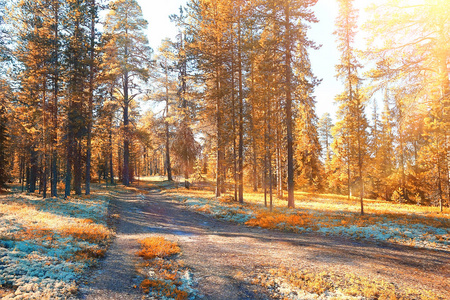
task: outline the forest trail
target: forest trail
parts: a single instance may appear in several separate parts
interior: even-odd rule
[[[137,261],[135,254],[139,247],[138,240],[153,235],[161,235],[172,241],[177,241],[182,250],[181,258],[192,271],[194,279],[199,283],[195,287],[205,299],[270,299],[269,295],[261,287],[249,284],[244,278],[251,276],[262,270],[283,267],[342,273],[351,273],[396,284],[401,287],[421,288],[434,291],[446,298],[450,298],[450,256],[445,252],[415,249],[410,247],[383,245],[315,234],[298,234],[248,227],[223,221],[185,209],[182,204],[153,189],[148,195],[122,194],[113,198],[113,205],[121,216],[117,226],[117,235],[105,258],[93,273],[91,279],[87,285],[81,288],[81,299],[141,299],[142,294],[132,286],[137,284],[135,265]]]

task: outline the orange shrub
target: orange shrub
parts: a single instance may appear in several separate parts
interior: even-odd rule
[[[50,229],[46,228],[42,228],[35,226],[30,226],[16,235],[15,239],[18,240],[31,240],[38,239],[53,240],[54,236],[54,232]]]
[[[253,218],[247,221],[245,224],[251,226],[258,226],[262,228],[274,229],[278,227],[280,223],[286,224],[284,226],[290,227],[303,226],[311,221],[311,216],[306,214],[302,215],[297,214],[295,215],[289,215],[281,213],[275,212],[260,212]]]
[[[91,224],[92,220],[88,219],[82,222],[70,225],[63,226],[60,230],[61,236],[72,236],[73,238],[80,239],[94,243],[99,243],[104,242],[111,238],[111,231],[105,226],[97,224]]]
[[[160,236],[155,236],[157,237],[152,237],[146,238],[139,242],[142,248],[137,252],[137,255],[146,259],[152,259],[156,257],[164,258],[179,253],[180,249],[177,244],[169,241]]]
[[[147,279],[149,278],[145,279],[141,282],[140,287],[144,293],[149,293],[151,289],[159,294],[169,298],[174,298],[177,300],[183,300],[188,298],[188,294],[186,291],[180,290],[177,288],[175,288],[170,284],[158,279]]]

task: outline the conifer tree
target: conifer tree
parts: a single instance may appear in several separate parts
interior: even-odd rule
[[[364,172],[367,156],[367,131],[368,124],[364,112],[364,97],[361,92],[360,81],[358,74],[358,70],[361,66],[358,61],[356,55],[356,51],[353,47],[357,24],[357,13],[353,6],[353,0],[339,0],[339,13],[336,23],[336,34],[338,38],[338,48],[341,53],[340,63],[336,67],[337,73],[337,77],[341,79],[345,85],[346,91],[336,97],[336,101],[340,104],[338,116],[340,120],[336,125],[336,131],[340,131],[338,136],[335,137],[335,156],[336,159],[341,159],[341,167],[345,157],[347,172],[347,178],[348,196],[350,197],[351,184],[352,180],[352,173],[355,173],[356,180],[359,184],[361,211],[362,216],[364,213],[363,201],[364,191]]]
[[[147,26],[147,21],[143,18],[141,8],[135,0],[115,0],[110,5],[111,12],[108,15],[106,20],[105,31],[111,38],[107,46],[116,49],[108,53],[114,53],[120,69],[120,76],[116,79],[121,83],[115,90],[120,96],[120,102],[123,112],[123,184],[127,186],[130,184],[130,145],[132,132],[130,122],[130,104],[136,97],[142,93],[137,84],[138,79],[145,80],[148,78],[148,74],[150,49],[146,38],[144,32]]]
[[[0,151],[0,191],[5,188],[9,175],[7,172],[8,168],[7,155],[8,131],[7,133],[8,122],[6,112],[6,105],[5,101],[7,98],[6,92],[8,88],[5,81],[0,77],[0,86],[1,90],[0,95]]]
[[[189,17],[192,21],[189,30],[189,34],[192,38],[189,48],[192,55],[196,57],[197,65],[200,72],[205,83],[206,89],[204,96],[205,100],[205,111],[207,112],[209,120],[214,120],[214,124],[209,124],[215,126],[216,156],[216,166],[215,170],[216,176],[216,197],[219,197],[225,190],[225,174],[226,170],[225,153],[225,146],[227,142],[226,135],[224,113],[226,108],[225,103],[226,72],[225,69],[226,54],[225,41],[225,34],[229,28],[226,19],[229,15],[225,9],[229,7],[229,2],[223,0],[205,1],[207,0],[190,1],[188,11]]]
[[[68,12],[68,16],[69,40],[67,48],[65,49],[66,63],[65,67],[67,76],[67,88],[65,92],[67,96],[67,103],[65,108],[67,113],[66,134],[66,164],[65,187],[65,197],[70,196],[72,180],[73,180],[73,189],[76,195],[81,195],[82,191],[82,165],[83,141],[85,137],[87,124],[87,120],[84,108],[86,104],[85,100],[89,97],[84,87],[89,85],[89,71],[88,67],[89,55],[89,33],[87,24],[89,24],[88,17],[89,7],[87,2],[81,1],[74,1],[69,3]]]
[[[175,55],[173,47],[173,42],[169,40],[163,40],[159,50],[159,54],[156,59],[157,69],[160,74],[156,81],[157,87],[157,93],[153,96],[155,101],[163,101],[165,104],[163,112],[165,143],[165,166],[167,173],[167,180],[172,182],[172,167],[170,151],[171,145],[171,130],[170,128],[174,126],[174,107],[173,109],[177,92],[176,80],[174,72],[176,62],[175,61]]]
[[[6,183],[8,178],[7,167],[7,139],[8,141],[7,132],[8,122],[6,114],[6,99],[8,99],[7,92],[9,89],[6,78],[4,77],[6,64],[10,55],[6,42],[7,31],[4,27],[4,23],[3,19],[6,12],[6,5],[5,1],[0,1],[0,73],[3,75],[0,75],[0,190],[6,187]]]

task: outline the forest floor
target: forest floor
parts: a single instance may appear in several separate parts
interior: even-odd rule
[[[183,188],[177,189],[163,182],[151,182],[127,190],[119,188],[110,193],[108,214],[116,233],[105,256],[94,268],[75,279],[79,286],[66,286],[65,278],[57,282],[66,289],[55,291],[83,299],[162,299],[166,298],[216,299],[450,299],[450,259],[448,245],[448,216],[421,222],[426,224],[426,233],[416,220],[413,225],[422,230],[419,234],[432,240],[428,243],[419,241],[407,246],[391,232],[391,239],[377,239],[377,235],[362,236],[367,230],[357,231],[352,226],[360,225],[354,216],[339,214],[339,226],[321,226],[311,210],[306,212],[277,210],[273,214],[254,204],[238,205],[225,199],[217,202],[205,197],[202,191],[187,191]],[[146,260],[137,255],[140,248],[140,242],[149,237],[163,237],[167,240],[178,244],[182,252],[171,257]],[[26,289],[13,285],[10,278],[4,279],[2,292],[6,299],[27,299],[40,298],[32,292],[40,289],[29,285]],[[96,203],[98,219],[92,219],[91,225],[103,225],[104,203],[98,200],[87,204],[83,202],[86,212],[76,210],[79,220],[95,210],[87,208]],[[12,257],[11,248],[17,253],[24,250],[12,244],[20,241],[1,241],[0,250]],[[328,210],[325,214],[330,222],[337,220],[335,213]],[[369,217],[366,221],[375,231],[376,216]],[[6,260],[0,257],[0,269],[5,270]],[[9,215],[6,209],[0,213],[0,220]],[[319,229],[343,227],[337,231]],[[20,209],[25,209],[27,204],[21,200]],[[383,217],[383,222],[394,222],[389,218]],[[62,260],[56,265],[63,265],[68,259]],[[17,231],[11,230],[2,235],[12,234]],[[353,228],[348,235],[344,228]],[[28,291],[28,298],[19,297]],[[91,241],[90,249],[94,248],[95,241]],[[3,199],[3,206],[11,205]],[[44,237],[46,233],[42,230],[38,233]],[[342,218],[353,224],[343,223]],[[38,254],[31,251],[28,256]],[[55,236],[53,244],[59,240]]]

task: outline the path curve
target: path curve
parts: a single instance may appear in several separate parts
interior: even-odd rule
[[[249,227],[219,220],[212,217],[187,210],[181,203],[156,191],[151,191],[147,196],[127,194],[114,198],[113,203],[122,216],[117,226],[117,236],[105,259],[93,277],[93,282],[84,288],[84,299],[138,299],[143,296],[132,286],[136,284],[134,264],[136,263],[135,253],[138,246],[137,240],[150,235],[161,235],[180,244],[182,250],[181,259],[191,268],[198,283],[197,290],[207,299],[268,299],[269,297],[261,287],[251,285],[239,279],[250,272],[283,266],[303,269],[341,273],[349,272],[374,279],[395,283],[401,287],[421,288],[433,291],[450,300],[450,257],[448,252],[417,249],[398,245],[378,245],[374,243],[362,242],[336,237],[329,237],[317,234],[297,234]]]

